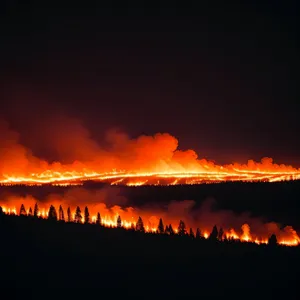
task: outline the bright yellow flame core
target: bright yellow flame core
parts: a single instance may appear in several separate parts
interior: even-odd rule
[[[232,228],[224,231],[224,236],[223,234],[222,240],[226,239],[239,240],[242,242],[249,242],[259,244],[268,244],[268,237],[259,238],[251,234],[250,230],[250,226],[248,224],[244,224],[241,229],[243,233],[239,234]],[[280,245],[291,246],[298,246],[300,243],[300,239],[296,231],[289,227],[289,229],[286,233],[285,237],[277,239]],[[107,215],[101,216],[101,224],[102,226],[115,228],[119,225],[117,224],[118,214],[111,216]],[[132,217],[129,219],[122,219],[122,228],[129,229],[136,226],[136,222]],[[5,214],[12,215],[17,215],[17,211],[16,207],[10,207],[2,206],[2,209]],[[157,224],[147,225],[145,227],[145,231],[154,233],[157,232]],[[39,209],[38,216],[44,219],[48,218],[48,212],[43,208]],[[203,238],[208,239],[210,234],[208,230],[203,230]],[[92,223],[95,223],[97,218],[95,214],[90,217]],[[175,222],[171,222],[174,224],[171,224],[175,233],[178,233]],[[72,218],[71,222],[75,221],[75,210],[71,214]],[[85,222],[84,217],[82,217],[81,222],[83,223]],[[67,220],[67,218],[64,219]]]
[[[214,183],[230,181],[243,181],[247,182],[260,181],[266,181],[270,182],[294,180],[300,179],[300,170],[282,165],[277,165],[273,164],[267,165],[260,164],[259,167],[248,162],[248,165],[237,165],[219,166],[215,165],[211,166],[203,166],[196,169],[179,171],[165,170],[160,170],[157,172],[137,172],[115,171],[103,173],[99,173],[92,170],[79,171],[75,170],[71,171],[55,171],[50,169],[36,173],[32,173],[25,175],[19,176],[11,174],[2,174],[0,177],[0,183],[4,185],[12,185],[21,184],[34,185],[49,184],[65,186],[74,185],[82,185],[84,181],[90,180],[108,183],[112,185],[126,185],[130,186],[153,185],[199,184],[204,183]]]

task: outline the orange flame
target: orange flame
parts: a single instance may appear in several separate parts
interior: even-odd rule
[[[234,240],[242,242],[246,242],[260,244],[268,244],[268,237],[259,237],[252,233],[251,233],[249,224],[245,224],[241,227],[242,231],[240,235],[232,228],[223,231],[227,240]],[[300,239],[296,231],[290,226],[288,226],[277,236],[278,240],[278,244],[288,246],[298,246],[300,243]],[[102,226],[115,228],[118,227],[117,221],[119,214],[112,210],[110,214],[106,212],[101,214],[101,224]],[[141,216],[143,217],[145,232],[151,233],[156,233],[158,227],[159,217],[155,216],[156,217],[145,214]],[[129,229],[136,226],[138,216],[131,213],[129,208],[127,213],[121,213],[122,228]],[[7,207],[3,204],[2,209],[5,214],[12,215],[18,215],[16,206]],[[38,212],[38,217],[44,219],[48,218],[48,209],[45,207],[41,207]],[[175,234],[179,233],[177,227],[179,223],[179,220],[168,220],[172,226]],[[90,223],[96,223],[97,218],[97,214],[92,208],[90,219]],[[210,235],[210,230],[206,229],[202,231],[203,233],[203,238],[208,239]],[[75,209],[72,209],[70,222],[75,222]],[[84,213],[82,213],[81,223],[85,223]],[[67,221],[67,217],[65,213],[65,221]],[[193,228],[194,232],[197,228]],[[56,209],[58,212],[58,205]]]
[[[0,182],[3,185],[15,185],[19,184],[34,185],[50,184],[60,186],[76,186],[83,185],[84,181],[93,181],[107,183],[113,185],[142,186],[140,185],[173,185],[186,184],[190,185],[208,183],[217,183],[231,181],[255,182],[260,181],[274,182],[296,180],[300,179],[300,171],[290,171],[286,170],[278,171],[265,170],[261,171],[259,170],[253,171],[245,169],[234,169],[227,166],[224,166],[222,171],[207,170],[206,172],[173,172],[169,171],[167,172],[153,173],[149,172],[137,173],[124,172],[98,173],[92,172],[83,174],[83,173],[75,171],[71,174],[63,172],[57,173],[50,170],[40,173],[33,173],[30,175],[24,176],[20,176],[4,174]]]
[[[64,133],[60,132],[56,134],[60,137],[57,147],[63,144],[72,159],[68,165],[58,162],[51,163],[32,156],[31,151],[16,142],[12,144],[10,137],[8,142],[0,141],[5,143],[0,152],[0,184],[9,185],[23,184],[32,185],[52,184],[65,186],[72,185],[82,185],[84,181],[92,180],[115,185],[139,186],[144,185],[167,185],[213,183],[228,181],[266,181],[271,182],[300,179],[300,170],[289,165],[275,164],[271,158],[263,158],[260,163],[250,160],[245,164],[234,163],[226,165],[219,165],[205,159],[199,159],[194,150],[178,150],[178,139],[166,133],[159,133],[152,136],[141,136],[136,139],[129,139],[126,135],[119,137],[115,137],[110,151],[105,151],[94,141],[88,141],[85,147],[81,145],[68,145],[74,140],[67,137],[71,134],[76,134],[71,132],[64,139],[60,136]],[[85,150],[89,155],[82,155]],[[94,149],[91,153],[89,147]],[[12,137],[16,136],[10,132]],[[88,159],[83,160],[83,156]]]

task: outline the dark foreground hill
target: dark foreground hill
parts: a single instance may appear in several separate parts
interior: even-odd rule
[[[105,228],[95,225],[86,225],[70,223],[63,223],[32,219],[27,217],[0,216],[1,249],[1,291],[7,290],[23,293],[29,299],[37,295],[43,299],[48,299],[53,291],[55,299],[70,299],[74,296],[88,298],[128,299],[137,296],[141,299],[178,299],[227,297],[239,299],[273,299],[281,293],[286,297],[293,295],[293,299],[297,299],[297,286],[300,263],[300,247],[273,247],[242,243],[225,243],[211,242],[176,236],[168,236],[152,234],[144,234],[128,230]]]

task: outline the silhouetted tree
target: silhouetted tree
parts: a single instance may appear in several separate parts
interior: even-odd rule
[[[51,205],[48,212],[48,220],[50,220],[57,221],[57,213],[55,207],[52,205]]]
[[[272,234],[268,240],[268,244],[271,246],[276,246],[278,243],[277,238],[275,234]]]
[[[5,214],[3,213],[3,209],[1,205],[0,208],[0,215],[1,215]]]
[[[218,235],[218,240],[222,241],[223,239],[224,232],[222,228],[222,226],[219,230]]]
[[[189,236],[193,238],[195,238],[195,235],[192,228],[190,228]]]
[[[143,221],[141,217],[139,217],[137,222],[136,225],[136,231],[145,232]]]
[[[34,217],[38,217],[39,212],[39,208],[37,203],[35,203],[34,210]]]
[[[22,215],[25,216],[27,215],[24,205],[25,204],[21,204],[19,215],[22,216]]]
[[[71,212],[70,207],[68,207],[67,212],[67,221],[70,222],[72,221]]]
[[[209,239],[212,240],[217,240],[218,236],[218,233],[217,226],[215,225],[212,230],[212,231],[209,236]]]
[[[134,223],[131,223],[131,230],[135,231],[136,228],[135,227]]]
[[[174,235],[174,231],[172,226],[170,223],[169,228],[169,233],[170,235]]]
[[[163,234],[165,232],[164,228],[164,224],[163,223],[162,218],[160,218],[158,226],[157,231],[159,234]]]
[[[99,211],[97,214],[96,223],[97,225],[101,225],[101,217]]]
[[[59,220],[61,221],[65,221],[64,212],[62,207],[60,204],[59,209]]]
[[[197,228],[196,233],[196,238],[198,239],[202,238],[202,234],[199,228]]]
[[[90,223],[90,216],[89,211],[87,206],[86,205],[84,212],[84,223],[86,224]]]
[[[119,215],[117,219],[117,228],[121,228],[122,226],[122,221],[120,215]]]
[[[32,208],[30,206],[28,216],[32,216],[33,215]]]
[[[167,224],[165,227],[164,233],[165,231],[165,234],[170,234],[169,230],[169,226]]]
[[[79,206],[77,206],[75,214],[75,218],[74,219],[75,223],[80,223],[82,222],[82,218],[81,211]]]
[[[187,232],[186,231],[186,227],[185,223],[181,220],[180,220],[178,228],[178,235],[183,236],[184,234],[185,236]]]

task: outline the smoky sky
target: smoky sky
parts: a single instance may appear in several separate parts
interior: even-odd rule
[[[297,11],[292,2],[289,7],[279,1],[254,1],[250,4],[205,5],[192,7],[159,7],[150,9],[146,7],[88,7],[83,3],[77,8],[74,3],[64,8],[45,3],[33,2],[31,6],[26,6],[19,1],[4,1],[1,18],[1,97],[0,114],[19,134],[23,144],[32,148],[37,147],[36,132],[43,130],[45,121],[56,115],[80,119],[96,140],[101,140],[108,129],[118,128],[135,138],[141,134],[151,135],[157,132],[168,132],[179,139],[179,148],[192,148],[201,156],[224,164],[232,161],[243,162],[249,158],[258,159],[264,156],[270,156],[280,163],[290,163],[300,167],[298,134],[300,127],[298,120],[299,74],[300,62],[298,52]]]

